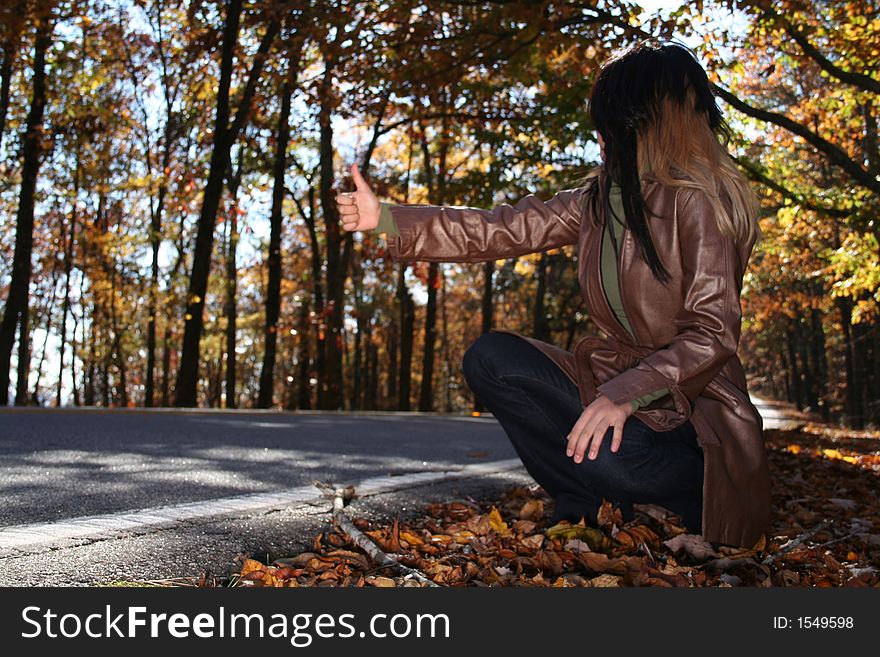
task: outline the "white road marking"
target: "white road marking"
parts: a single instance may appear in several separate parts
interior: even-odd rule
[[[147,533],[186,522],[222,517],[240,516],[312,503],[318,503],[323,499],[312,484],[274,492],[259,493],[100,515],[72,518],[56,522],[38,523],[0,528],[0,557],[43,548],[63,547],[89,541],[111,539],[126,535]],[[466,465],[455,470],[420,472],[398,476],[386,476],[370,478],[355,484],[357,496],[364,497],[424,485],[435,482],[476,477],[515,469],[523,466],[518,458],[486,463]]]

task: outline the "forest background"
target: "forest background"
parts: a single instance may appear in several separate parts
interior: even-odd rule
[[[688,2],[458,1],[2,0],[0,18],[0,404],[448,411],[481,411],[461,375],[461,356],[475,338],[493,326],[512,328],[570,349],[580,336],[597,331],[579,298],[574,247],[492,262],[470,264],[394,263],[379,236],[341,231],[334,200],[337,191],[352,189],[348,167],[356,161],[380,197],[393,202],[467,205],[488,208],[534,193],[544,198],[576,184],[600,157],[586,103],[598,66],[616,50],[648,35],[685,40],[704,63],[735,137],[729,148],[762,200],[761,239],[744,278],[742,355],[752,392],[817,412],[823,419],[857,428],[877,426],[880,415],[880,223],[880,145],[878,141],[880,16],[873,2],[829,0]]]

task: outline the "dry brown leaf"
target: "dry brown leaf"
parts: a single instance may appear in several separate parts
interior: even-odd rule
[[[399,540],[399,518],[395,517],[393,524],[390,531],[390,535],[386,543],[386,552],[397,553],[401,552],[402,549]]]
[[[396,582],[392,579],[387,577],[381,576],[369,576],[365,578],[365,583],[375,587],[379,587],[386,588],[396,587]]]
[[[559,555],[554,550],[541,550],[534,556],[539,566],[544,573],[551,576],[556,576],[562,573],[563,569],[563,563]]]
[[[709,543],[700,535],[688,534],[681,534],[663,542],[663,544],[676,554],[686,553],[698,561],[704,561],[710,558],[714,558],[719,556]]]
[[[523,520],[538,521],[544,516],[544,505],[542,500],[538,499],[530,499],[523,504],[518,513],[518,517]]]
[[[541,534],[533,534],[535,535],[528,536],[521,539],[520,544],[530,550],[536,550],[540,548],[544,542],[544,536]]]
[[[604,498],[597,514],[597,524],[602,529],[610,532],[614,525],[620,526],[623,524],[621,511],[609,501]]]
[[[526,535],[534,533],[537,526],[536,522],[528,520],[515,520],[512,526],[512,530],[517,533],[521,534]]]
[[[620,578],[616,576],[608,574],[603,574],[588,580],[588,586],[595,587],[620,587]]]
[[[643,542],[650,545],[656,544],[659,540],[659,536],[650,528],[646,525],[641,524],[621,529],[614,535],[614,539],[623,546],[630,548],[636,548]]]
[[[333,550],[328,552],[326,556],[333,559],[341,560],[346,563],[350,564],[364,571],[369,569],[371,565],[368,557],[364,554],[348,550]]]
[[[491,528],[491,520],[488,514],[483,514],[469,518],[466,522],[466,527],[474,534],[481,536],[487,535]]]
[[[565,543],[564,548],[566,551],[575,552],[587,552],[591,551],[590,546],[585,542],[579,539],[570,539]]]

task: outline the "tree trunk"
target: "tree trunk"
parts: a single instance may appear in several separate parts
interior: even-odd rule
[[[326,358],[324,375],[321,379],[318,394],[318,409],[337,410],[343,408],[342,385],[342,334],[345,272],[343,266],[341,250],[343,240],[340,230],[338,209],[335,200],[333,163],[335,154],[332,120],[333,109],[336,105],[333,91],[334,87],[335,61],[331,55],[325,55],[324,77],[320,85],[319,98],[319,123],[320,133],[319,156],[320,179],[319,184],[319,196],[324,219],[326,236],[327,326],[324,345]]]
[[[481,300],[481,333],[488,333],[494,326],[494,307],[493,280],[495,269],[495,261],[490,260],[483,263],[483,286]],[[484,409],[482,402],[475,394],[473,408],[475,412],[482,412]]]
[[[445,276],[441,276],[441,288],[440,307],[441,311],[442,345],[441,353],[443,374],[443,385],[445,404],[445,412],[452,413],[452,390],[451,373],[450,350],[450,338],[448,330],[447,289]]]
[[[30,334],[29,323],[30,311],[29,306],[25,306],[20,315],[19,324],[18,359],[15,406],[25,406],[30,402],[28,388],[31,355],[30,350]]]
[[[310,375],[311,363],[309,343],[310,339],[309,335],[310,331],[309,317],[310,305],[306,296],[303,300],[300,310],[299,325],[297,336],[298,340],[298,377],[297,408],[302,409],[311,409],[311,394]]]
[[[826,352],[826,344],[822,316],[819,310],[813,306],[811,310],[812,340],[811,344],[816,371],[816,381],[819,407],[823,420],[829,421],[828,381],[828,366]],[[817,296],[821,295],[821,291],[817,291]]]
[[[316,405],[320,408],[317,399],[320,398],[325,369],[325,304],[322,265],[322,257],[319,240],[317,235],[315,191],[314,187],[310,187],[308,192],[309,208],[308,212],[300,210],[309,232],[311,255],[311,277],[314,302],[314,314],[316,318],[316,343],[315,374],[317,381],[317,385]],[[310,404],[305,408],[312,408]],[[310,388],[307,394],[311,395]]]
[[[873,373],[872,373],[875,389],[880,388],[880,322],[875,319],[872,323],[872,357]],[[876,425],[880,419],[880,400],[876,394],[873,398],[873,403],[871,415],[871,421]]]
[[[786,345],[791,372],[792,388],[794,395],[794,399],[790,400],[794,402],[799,410],[803,409],[804,405],[803,384],[800,367],[798,362],[796,346],[796,336],[794,330],[789,326],[786,330]],[[796,321],[790,318],[789,324]]]
[[[9,3],[7,7],[0,9],[0,20],[5,26],[7,33],[2,48],[2,62],[0,62],[0,147],[2,147],[5,130],[10,98],[11,81],[14,70],[14,64],[19,52],[27,12],[26,3],[22,0],[17,0]]]
[[[871,401],[876,399],[870,381],[870,361],[868,349],[869,334],[866,320],[851,326],[852,334],[854,365],[854,375],[856,398],[856,419],[852,426],[858,429],[864,428],[868,419],[868,411]]]
[[[237,362],[236,354],[237,332],[237,267],[236,262],[239,237],[238,228],[238,210],[236,200],[241,171],[240,167],[235,182],[231,190],[231,205],[227,220],[229,228],[226,259],[226,295],[224,307],[224,314],[227,320],[226,331],[226,367],[225,404],[226,408],[237,408],[238,402],[236,387],[237,381]]]
[[[163,334],[162,378],[161,385],[161,406],[168,407],[171,401],[170,390],[170,378],[172,342],[171,325],[172,318],[169,315],[166,319],[166,325]]]
[[[276,147],[273,171],[274,180],[270,221],[270,236],[267,263],[268,274],[264,336],[264,354],[261,372],[258,404],[259,408],[270,408],[273,404],[274,371],[277,349],[277,335],[281,304],[280,289],[282,276],[281,245],[285,189],[286,157],[290,136],[290,128],[289,123],[292,97],[299,71],[300,54],[291,50],[288,54],[288,73],[281,89],[281,107],[278,122]]]
[[[43,129],[42,124],[46,99],[46,53],[51,44],[53,26],[52,3],[46,3],[35,19],[37,23],[34,50],[33,77],[32,82],[33,94],[21,146],[23,160],[20,192],[16,220],[16,233],[11,278],[2,322],[0,326],[0,405],[6,405],[8,401],[12,349],[15,341],[16,328],[21,328],[20,335],[27,337],[27,314],[31,273],[31,260],[33,244],[34,210],[36,183],[41,162]],[[27,360],[29,348],[27,343],[19,345],[19,369],[30,369]]]
[[[367,387],[365,396],[364,407],[367,410],[377,410],[378,392],[379,386],[378,363],[378,347],[374,344],[372,331],[370,331],[366,342],[367,348]]]
[[[406,286],[405,278],[406,264],[402,264],[399,271],[397,294],[400,306],[400,325],[401,329],[400,344],[400,379],[398,408],[402,411],[410,411],[411,377],[413,350],[413,342],[415,319],[415,304]]]
[[[845,409],[847,421],[851,426],[858,414],[858,393],[857,370],[854,363],[854,350],[851,326],[851,302],[848,297],[840,296],[836,300],[844,336],[844,351],[846,380]]]
[[[548,258],[546,253],[542,253],[537,264],[536,279],[537,277],[537,286],[533,311],[533,336],[537,339],[544,341],[549,341],[549,328],[546,315],[545,299],[547,287],[547,276]]]
[[[354,337],[354,360],[352,369],[353,373],[353,383],[350,401],[350,408],[355,409],[362,408],[363,379],[364,375],[363,366],[363,336],[366,329],[366,323],[364,319],[364,306],[362,296],[360,275],[355,274],[353,278],[356,318],[356,329]]]
[[[229,125],[230,109],[229,91],[233,72],[233,63],[242,9],[242,0],[229,0],[223,31],[219,86],[215,121],[214,142],[197,230],[184,319],[184,332],[175,393],[175,405],[179,407],[196,406],[199,374],[200,340],[204,324],[203,314],[212,257],[216,219],[230,162],[230,151],[247,119],[263,63],[279,27],[277,20],[271,20],[258,49],[233,124]]]
[[[238,39],[240,21],[242,10],[242,0],[229,0],[223,31],[219,86],[216,107],[214,140],[207,183],[205,189],[199,218],[184,319],[184,332],[180,362],[177,379],[175,401],[175,406],[196,406],[199,368],[200,340],[203,327],[203,310],[210,269],[216,219],[224,187],[224,180],[228,169],[232,142],[229,125],[230,110],[229,93],[233,70],[233,60]]]
[[[64,362],[67,333],[67,317],[70,310],[70,296],[72,265],[74,250],[74,244],[77,222],[77,202],[79,191],[79,181],[80,167],[79,156],[77,152],[77,161],[74,174],[74,190],[70,226],[67,236],[64,255],[65,261],[65,287],[62,305],[62,316],[60,324],[60,337],[58,378],[56,390],[56,407],[61,407],[64,369]],[[75,350],[72,349],[71,368],[73,373],[75,359]],[[76,389],[75,373],[72,377],[73,389]]]
[[[423,361],[421,387],[420,392],[419,411],[426,412],[433,410],[433,379],[436,341],[437,299],[437,291],[440,276],[439,263],[431,262],[428,269],[426,314],[425,321]]]
[[[151,215],[150,237],[151,251],[151,269],[149,298],[147,344],[147,365],[144,407],[154,407],[155,389],[156,348],[156,326],[158,314],[159,253],[162,240],[162,217],[164,210],[164,203],[167,192],[164,171],[170,166],[171,143],[171,132],[170,127],[172,118],[170,108],[166,117],[164,149],[162,164],[162,181],[157,194],[156,206]]]
[[[805,401],[811,412],[818,412],[818,403],[816,373],[816,364],[810,361],[808,347],[810,340],[805,330],[804,322],[799,318],[794,321],[795,333],[795,342],[798,354],[803,365],[803,369],[802,373],[803,377]]]
[[[84,393],[84,404],[87,406],[94,406],[96,401],[95,378],[96,348],[97,332],[95,329],[95,318],[93,311],[92,322],[92,330],[89,331],[89,344],[88,367],[83,369],[84,381],[83,385]]]
[[[387,335],[388,373],[387,386],[387,393],[386,397],[389,401],[397,399],[398,391],[398,376],[399,370],[398,366],[399,344],[398,336],[399,332],[398,323],[392,320],[388,325],[386,333]]]

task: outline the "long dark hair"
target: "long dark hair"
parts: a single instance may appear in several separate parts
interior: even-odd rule
[[[593,87],[589,103],[589,110],[593,125],[603,138],[605,155],[603,164],[587,178],[595,176],[605,182],[593,197],[595,203],[605,204],[613,181],[620,186],[626,223],[636,239],[641,254],[658,280],[666,284],[671,277],[658,256],[649,233],[642,193],[642,177],[648,172],[666,184],[700,188],[713,199],[721,228],[746,240],[757,228],[758,205],[745,177],[737,169],[726,148],[732,134],[717,105],[707,74],[691,50],[679,42],[648,39],[639,42],[614,55],[602,65]],[[722,191],[733,202],[734,216],[727,212],[720,200]]]

